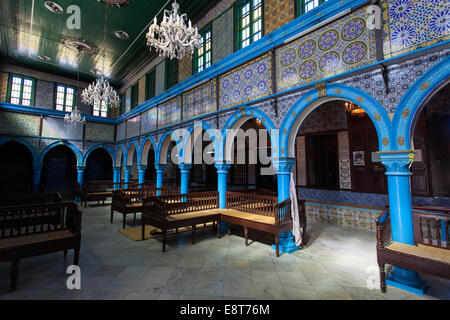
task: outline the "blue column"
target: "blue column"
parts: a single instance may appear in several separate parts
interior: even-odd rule
[[[33,192],[38,192],[41,176],[42,164],[40,163],[38,163],[33,165]]]
[[[79,187],[80,192],[82,188],[84,183],[84,178],[85,166],[77,166],[77,182],[79,186]]]
[[[389,199],[391,231],[393,241],[411,245],[415,245],[414,238],[412,208],[412,199],[410,181],[411,172],[409,170],[410,163],[409,158],[410,152],[398,151],[400,152],[380,153],[381,162],[387,169],[386,173],[388,185],[388,195]],[[423,295],[426,284],[420,278],[417,272],[396,267],[389,275],[386,280],[386,284],[418,294]]]
[[[143,184],[145,181],[145,175],[147,167],[146,165],[140,165],[138,166],[139,176],[139,184]]]
[[[128,189],[128,184],[130,180],[130,172],[132,168],[132,166],[127,166],[129,165],[125,166],[124,167],[124,180],[125,184],[124,188],[127,189]]]
[[[178,166],[180,168],[181,174],[181,179],[180,194],[187,194],[189,189],[189,176],[191,168],[192,168],[192,164],[187,164],[182,163],[178,164]]]
[[[278,203],[290,198],[290,177],[293,166],[294,167],[296,159],[294,158],[278,158],[271,160],[273,161],[273,165],[276,170],[278,186]],[[280,252],[291,253],[299,249],[295,244],[294,238],[291,231],[280,234],[279,241],[279,248]],[[275,244],[271,247],[275,249]]]
[[[156,174],[157,175],[156,180],[156,188],[161,188],[163,185],[163,181],[164,173],[166,165],[164,164],[155,164]],[[158,195],[162,194],[161,193],[158,189],[157,194]]]
[[[119,186],[120,181],[121,167],[113,167],[113,175],[114,189],[116,190],[120,188]]]
[[[219,208],[224,209],[226,208],[226,200],[227,182],[229,167],[230,169],[231,165],[232,164],[221,161],[219,162],[215,162],[215,167],[217,168],[218,176],[218,190],[219,204]],[[228,224],[224,222],[220,222],[220,231],[221,233],[229,231],[228,230]]]

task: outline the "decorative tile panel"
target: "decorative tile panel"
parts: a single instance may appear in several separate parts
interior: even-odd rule
[[[7,134],[17,135],[34,136],[39,136],[40,128],[40,116],[35,116],[22,114],[9,112],[0,112],[0,133]]]
[[[295,1],[289,0],[264,0],[264,30],[265,34],[268,34],[283,26],[291,21],[295,19]]]
[[[197,26],[199,30],[208,23],[217,17],[223,12],[225,11],[233,5],[236,1],[237,0],[223,0],[220,2],[213,8],[208,12],[206,14],[196,25]]]
[[[146,100],[146,77],[144,76],[139,80],[138,85],[139,89],[138,90],[138,94],[139,94],[138,98],[138,102],[139,104],[143,104]]]
[[[446,0],[383,0],[382,5],[384,24],[384,50],[385,58],[388,58],[450,39],[450,2]]]
[[[309,114],[303,122],[299,130],[298,134],[303,135],[309,133],[329,131],[346,130],[347,128],[347,114],[342,103],[338,101],[334,102],[329,102],[319,107]]]
[[[193,64],[192,55],[186,55],[186,56],[182,58],[179,62],[178,67],[179,65],[178,79],[178,83],[180,83],[192,76]]]
[[[40,80],[37,80],[36,83],[35,106],[35,107],[39,108],[48,109],[54,109],[54,91],[55,85],[54,83]]]
[[[127,89],[125,93],[125,112],[128,112],[131,108],[131,87],[127,88]]]
[[[83,137],[83,125],[74,125],[67,123],[62,119],[48,118],[44,117],[43,120],[42,136],[45,137],[63,139],[76,139],[81,140]]]
[[[230,55],[234,52],[234,29],[230,26],[233,26],[234,22],[234,11],[232,7],[223,14],[212,22],[212,60],[213,64],[221,60]]]
[[[98,123],[87,122],[86,124],[85,133],[85,139],[87,140],[98,141],[114,141],[114,132],[115,128],[114,125],[113,125]]]
[[[339,172],[339,180],[341,189],[351,189],[351,174],[350,167],[349,144],[349,138],[348,131],[342,131],[338,133],[338,138]]]
[[[187,120],[203,114],[210,113],[216,111],[216,81],[212,81],[194,89],[183,95],[183,120]]]
[[[159,108],[155,107],[145,112],[141,115],[141,133],[144,133],[157,129],[157,121],[158,109]]]
[[[7,98],[8,79],[9,77],[8,73],[0,73],[0,102],[6,102]]]
[[[116,131],[116,140],[119,141],[124,140],[126,137],[126,122],[123,122],[118,125],[117,124]]]
[[[165,91],[165,60],[164,60],[156,66],[156,73],[155,77],[156,81],[155,88],[155,95],[157,95]]]
[[[127,138],[133,137],[136,136],[140,134],[140,116],[137,116],[127,120]]]
[[[267,54],[262,57],[255,60],[224,75],[219,78],[220,106],[221,109],[236,105],[248,101],[260,98],[271,94],[272,90],[271,81],[272,81],[271,72],[271,54]]]
[[[168,101],[168,102],[161,104],[158,108],[158,129],[176,123],[181,122],[181,97],[176,97],[176,98]]]
[[[291,43],[276,50],[276,55],[277,67],[276,65],[277,88],[279,91],[288,89],[309,83],[370,64],[376,61],[375,32],[367,29],[366,24],[367,15],[366,10],[366,6],[354,12]]]

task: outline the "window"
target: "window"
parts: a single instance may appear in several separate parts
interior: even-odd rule
[[[105,101],[103,100],[101,100],[101,103],[94,103],[93,112],[93,114],[94,116],[107,117],[107,106]]]
[[[195,50],[194,59],[194,73],[200,72],[207,68],[211,65],[211,27],[207,25],[200,33],[202,46]]]
[[[71,112],[75,102],[75,90],[74,88],[63,85],[58,84],[57,86],[56,84],[56,97],[55,106],[56,110],[62,111]]]
[[[146,100],[148,100],[156,96],[156,69],[154,69],[147,74],[146,79]]]
[[[166,89],[170,88],[178,83],[178,60],[176,59],[167,59],[166,62]]]
[[[326,0],[298,0],[297,4],[297,16],[303,15],[324,3],[328,1]]]
[[[136,84],[132,86],[131,91],[131,108],[133,108],[137,106],[138,105],[139,87],[138,83],[136,83]]]
[[[263,28],[262,0],[247,0],[245,1],[238,2],[237,7],[237,29],[237,50],[241,49],[262,38]]]
[[[29,78],[15,75],[10,76],[10,96],[9,103],[27,106],[31,106],[33,103],[34,95],[35,83],[34,79]]]

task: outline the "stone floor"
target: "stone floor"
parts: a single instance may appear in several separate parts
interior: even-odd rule
[[[160,240],[132,241],[117,231],[121,226],[121,217],[117,214],[115,224],[109,224],[109,206],[83,208],[82,246],[80,260],[82,290],[68,290],[66,286],[66,267],[72,263],[72,251],[65,260],[61,252],[21,260],[18,289],[14,294],[9,292],[10,263],[0,263],[0,299],[359,299],[450,299],[450,281],[423,275],[432,285],[424,298],[389,286],[385,295],[377,289],[367,289],[368,268],[372,267],[372,272],[378,279],[375,250],[375,234],[327,224],[310,223],[307,230],[311,235],[308,246],[292,254],[284,254],[277,258],[270,246],[258,241],[246,247],[240,235],[225,235],[219,240],[209,228],[197,232],[197,245],[191,245],[189,232],[168,237],[168,251],[162,254]]]

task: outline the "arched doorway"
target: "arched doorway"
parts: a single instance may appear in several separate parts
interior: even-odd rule
[[[111,181],[113,173],[113,164],[111,156],[105,149],[101,148],[97,148],[92,152],[89,155],[86,162],[86,166],[85,175],[84,179],[85,183],[95,180],[96,181],[102,180]]]
[[[177,185],[179,186],[181,182],[181,176],[180,171],[172,158],[172,154],[178,154],[175,141],[170,141],[169,146],[168,144],[167,152],[165,156],[166,165],[164,171],[163,177],[164,181],[163,185],[173,185],[173,186]],[[160,155],[163,156],[165,155]]]
[[[416,121],[412,133],[414,150],[416,151],[415,159],[411,169],[412,174],[411,181],[411,186],[414,204],[425,205],[450,206],[450,189],[449,185],[450,177],[450,112],[449,103],[450,85],[449,83],[432,96],[430,100],[424,105],[419,114],[415,116]]]
[[[73,190],[77,181],[77,159],[73,151],[69,147],[62,145],[58,145],[49,150],[45,155],[41,175],[41,182],[46,192],[51,191],[56,191]]]
[[[0,193],[16,193],[31,192],[32,190],[33,176],[33,158],[31,152],[23,144],[16,142],[8,142],[0,146]]]

